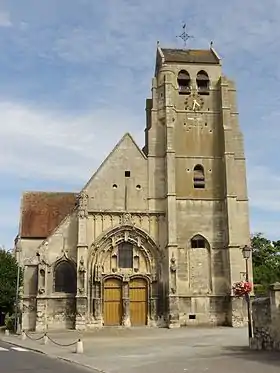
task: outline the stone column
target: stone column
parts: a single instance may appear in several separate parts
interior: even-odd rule
[[[130,308],[129,289],[129,279],[124,279],[123,288],[123,312],[122,325],[126,327],[130,327],[131,326],[130,315]]]
[[[280,312],[280,283],[279,282],[272,284],[270,287],[270,293],[271,305],[274,310],[278,312]]]
[[[41,298],[38,294],[37,299],[37,305],[36,324],[36,331],[46,331],[48,326],[47,323],[47,299],[43,298]]]
[[[83,297],[79,296],[81,297],[76,297],[76,312],[75,329],[78,330],[84,330],[86,329],[87,311],[87,297]]]
[[[148,325],[152,327],[156,326],[157,320],[157,301],[158,301],[157,297],[153,297],[153,295],[150,299],[149,306],[149,316]]]
[[[87,262],[87,251],[88,247],[87,242],[88,199],[87,191],[82,191],[78,197],[78,234],[77,257],[77,283],[76,306],[76,329],[85,331],[88,317],[87,284],[86,278],[87,272],[86,273]]]
[[[177,291],[177,268],[176,259],[173,251],[170,259],[169,276],[169,328],[175,328],[180,327],[179,314],[179,301]]]

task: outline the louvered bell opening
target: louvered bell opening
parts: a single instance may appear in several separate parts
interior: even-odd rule
[[[205,187],[205,178],[203,172],[199,170],[200,171],[194,171],[194,176],[193,180],[194,184],[194,188],[201,188],[201,189]]]
[[[199,170],[200,171],[194,171],[194,181],[199,181],[203,180],[204,181],[205,179],[203,171]]]
[[[204,74],[200,73],[202,74],[198,74],[197,77],[197,81],[209,81],[209,79],[208,75]]]
[[[208,95],[209,93],[209,79],[207,75],[203,74],[198,74],[197,77],[197,85],[198,91],[200,94],[204,94]]]
[[[182,93],[186,94],[189,94],[191,91],[190,86],[188,85],[179,84],[179,93],[184,94]]]
[[[180,71],[178,75],[177,82],[178,82],[179,90],[179,94],[189,94],[190,92],[190,77],[187,71]]]

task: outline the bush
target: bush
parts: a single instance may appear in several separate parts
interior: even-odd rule
[[[6,329],[11,330],[9,331],[14,331],[15,327],[15,314],[10,315],[9,312],[7,315],[6,313],[5,320],[5,325]]]
[[[269,291],[269,287],[266,285],[259,284],[255,284],[254,287],[254,292],[256,297],[264,297],[268,296]]]

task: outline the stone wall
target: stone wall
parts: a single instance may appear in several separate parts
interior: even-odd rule
[[[271,285],[270,294],[268,297],[255,299],[253,302],[252,312],[253,314],[253,339],[251,345],[251,349],[264,350],[280,350],[280,282],[275,284]]]

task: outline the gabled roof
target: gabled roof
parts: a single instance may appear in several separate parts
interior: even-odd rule
[[[47,237],[75,207],[77,198],[77,193],[47,192],[25,192],[22,197],[21,212],[20,237],[23,238],[38,238],[42,239]]]
[[[48,192],[42,192],[37,191],[33,192],[25,192],[22,197],[20,230],[19,235],[22,238],[44,239],[51,235],[55,230],[74,209],[76,206],[78,193]],[[86,189],[98,172],[104,165],[106,162],[115,151],[126,140],[131,141],[144,159],[147,159],[146,156],[136,143],[133,138],[129,133],[126,133],[117,144],[83,188],[82,191]]]
[[[147,159],[147,157],[143,151],[142,151],[133,138],[131,134],[127,132],[123,136],[113,149],[104,160],[96,171],[90,179],[86,184],[82,190],[83,192],[88,187],[99,172],[104,166],[114,153],[122,144],[123,142],[127,140],[131,141],[144,159]]]
[[[204,50],[184,49],[165,49],[161,48],[164,58],[164,62],[185,63],[210,64],[220,64],[220,59],[212,48]]]

